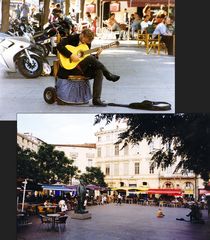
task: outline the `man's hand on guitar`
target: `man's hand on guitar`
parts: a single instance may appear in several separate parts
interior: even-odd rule
[[[99,48],[96,54],[99,56],[103,50],[103,48]]]
[[[70,62],[77,62],[81,59],[75,54],[72,54],[70,58]]]
[[[97,59],[103,50],[103,48],[99,48],[97,51],[95,56],[96,56]]]

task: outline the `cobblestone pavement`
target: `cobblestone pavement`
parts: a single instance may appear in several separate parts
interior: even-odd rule
[[[207,210],[202,210],[203,218],[205,220],[205,224],[195,224],[183,221],[177,221],[176,218],[183,218],[188,220],[187,213],[189,213],[189,209],[183,208],[162,207],[165,217],[163,218],[157,218],[156,214],[158,207],[129,204],[122,204],[121,206],[114,204],[107,204],[109,205],[92,206],[87,208],[92,215],[92,219],[81,220],[71,219],[71,215],[72,211],[68,212],[69,217],[64,232],[47,231],[41,224],[37,216],[32,217],[32,225],[26,227],[18,232],[17,236],[17,240],[94,240],[136,240],[140,239],[149,240],[210,240],[210,218],[207,217]]]
[[[160,101],[164,101],[169,102],[172,106],[172,110],[162,112],[167,113],[175,113],[175,57],[165,55],[165,52],[158,55],[153,52],[147,55],[144,47],[137,47],[137,41],[120,41],[119,47],[115,47],[104,50],[100,57],[100,61],[104,63],[111,72],[115,74],[119,74],[121,77],[119,81],[114,83],[104,79],[103,84],[102,99],[114,103],[129,104],[133,102],[142,102],[143,100]],[[27,79],[18,73],[6,73],[0,65],[0,87],[1,91],[0,98],[0,120],[16,120],[16,114],[21,113],[106,113],[158,113],[154,111],[148,111],[123,107],[93,107],[92,103],[82,105],[62,106],[55,104],[48,104],[44,101],[43,94],[46,87],[55,86],[55,81],[53,76],[39,77],[35,79]],[[114,40],[107,40],[95,39],[93,43],[93,47],[97,47],[111,42]],[[49,56],[48,59],[51,65],[56,56]],[[90,80],[91,88],[94,81]]]

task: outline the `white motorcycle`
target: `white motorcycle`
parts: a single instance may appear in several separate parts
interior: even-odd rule
[[[25,38],[26,37],[14,36],[10,36],[6,34],[2,33],[0,35],[0,62],[4,67],[6,71],[11,72],[16,72],[18,68],[19,71],[24,77],[29,78],[34,78],[38,77],[43,74],[44,68],[44,59],[39,55],[36,53],[32,51],[30,51],[30,40]]]

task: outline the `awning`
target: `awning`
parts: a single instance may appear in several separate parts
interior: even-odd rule
[[[182,190],[180,189],[149,189],[148,192],[148,194],[159,194],[174,195],[172,196],[177,195],[182,195]]]
[[[205,187],[206,190],[210,190],[210,183],[209,181]]]
[[[117,188],[111,188],[112,191],[128,191],[128,193],[138,193],[136,194],[142,193],[146,194],[148,190],[148,188],[146,187],[138,187],[140,188],[136,187],[117,187],[119,188],[115,187]]]
[[[87,189],[94,190],[101,190],[101,187],[96,185],[90,184],[86,186]]]
[[[186,194],[193,195],[193,190],[191,189],[189,190],[184,190],[183,194]]]
[[[67,186],[62,185],[58,186],[60,185],[42,185],[43,190],[48,190],[57,191],[61,191],[70,192],[75,190],[65,187]]]
[[[210,190],[202,189],[198,189],[198,194],[201,195],[205,194],[206,195],[210,195]]]

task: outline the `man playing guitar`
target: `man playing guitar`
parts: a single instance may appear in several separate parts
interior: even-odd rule
[[[93,105],[100,106],[106,106],[108,105],[101,100],[102,85],[103,77],[104,75],[107,80],[115,82],[119,80],[120,76],[110,73],[107,69],[98,59],[98,55],[102,52],[102,48],[99,48],[95,56],[91,55],[86,56],[82,61],[77,54],[73,53],[67,49],[66,45],[70,45],[76,47],[82,44],[86,44],[90,50],[91,44],[94,38],[94,33],[89,29],[84,29],[80,34],[70,35],[67,37],[62,39],[60,43],[57,45],[57,49],[60,54],[69,59],[70,62],[79,62],[74,68],[69,70],[65,68],[65,67],[61,65],[58,72],[58,80],[67,79],[69,75],[83,75],[87,77],[90,77],[94,79],[93,86],[93,97],[92,101]]]

